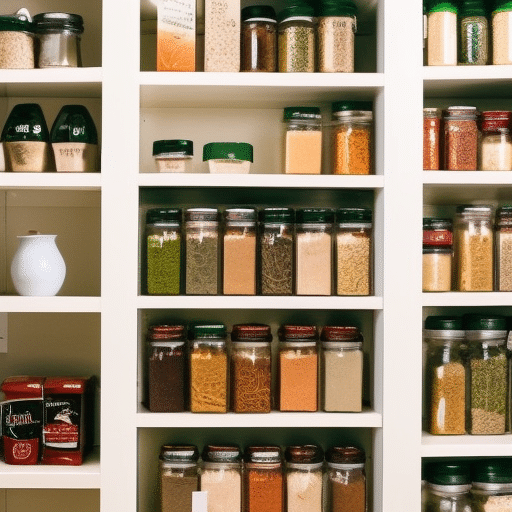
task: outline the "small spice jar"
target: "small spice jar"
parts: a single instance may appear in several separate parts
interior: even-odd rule
[[[171,209],[152,209],[147,212],[146,219],[147,275],[147,293],[151,295],[175,295],[180,294],[182,241],[181,221],[182,215],[181,209],[173,208]]]
[[[445,316],[430,316],[426,318],[423,334],[423,339],[427,346],[425,372],[425,387],[427,415],[427,423],[426,430],[432,435],[463,435],[466,431],[466,399],[467,369],[464,357],[465,344],[464,346],[465,335],[461,317]]]
[[[277,23],[275,11],[273,7],[265,5],[244,7],[241,12],[242,23],[241,44],[242,42],[241,57],[241,71],[260,72],[275,72],[277,65]]]
[[[498,65],[508,65],[512,64],[512,44],[510,39],[512,23],[512,2],[509,0],[498,0],[495,5],[495,9],[492,13],[492,37],[493,59],[493,64]]]
[[[423,170],[440,170],[440,142],[441,110],[437,108],[423,108]]]
[[[293,278],[294,270],[293,263],[294,241],[294,210],[289,208],[266,208],[260,211],[259,260],[260,283],[262,295],[291,295],[293,291]]]
[[[429,512],[468,512],[473,510],[472,505],[470,492],[471,486],[471,479],[468,465],[461,463],[444,463],[440,462],[430,464],[427,468],[426,510]]]
[[[186,248],[186,294],[209,295],[218,294],[219,252],[219,213],[217,209],[209,208],[192,208],[185,211]]]
[[[499,291],[512,291],[512,206],[503,206],[498,209],[496,213],[495,229],[496,245],[496,289]]]
[[[320,5],[317,31],[318,43],[318,71],[323,72],[354,72],[354,41],[357,30],[357,8],[355,4],[348,0],[323,0]]]
[[[509,128],[510,123],[512,116],[512,112],[508,111],[487,111],[481,113],[481,125],[482,133],[480,149],[480,163],[479,168],[482,170],[512,170],[512,139]]]
[[[38,68],[67,67],[82,67],[80,42],[82,34],[84,30],[83,23],[83,19],[79,14],[74,14],[55,12],[36,14],[33,19],[34,29],[39,42]]]
[[[187,173],[192,172],[193,146],[193,141],[177,139],[178,140],[162,140],[154,141],[152,154],[155,161],[157,171],[167,173]]]
[[[224,211],[225,223],[225,228],[223,240],[223,293],[227,295],[256,295],[256,211],[252,208],[231,208]]]
[[[284,110],[284,170],[285,174],[321,174],[322,146],[322,129],[320,109],[316,107],[286,107]]]
[[[317,345],[318,335],[316,326],[285,325],[280,328],[279,333],[280,344],[279,349],[279,411],[318,411],[318,349]]]
[[[0,69],[30,69],[35,67],[35,56],[33,27],[29,12],[24,8],[17,11],[14,15],[8,16],[0,16]]]
[[[428,12],[428,66],[457,66],[457,16],[458,10],[455,2],[443,0],[433,0],[430,4]]]
[[[478,114],[476,107],[466,106],[452,106],[443,112],[444,130],[444,170],[476,170],[478,162],[478,152],[479,132],[477,124]]]
[[[223,413],[227,412],[228,399],[227,395],[228,385],[228,361],[226,343],[226,327],[220,323],[212,325],[194,325],[191,330],[192,343],[190,357],[190,406],[191,412],[216,412]]]
[[[188,363],[186,351],[186,328],[182,325],[157,325],[149,327],[147,335],[147,347],[148,351],[147,358],[147,401],[148,409],[152,412],[182,412],[186,410],[186,399],[184,391],[186,387],[186,378]]]
[[[315,42],[315,29],[313,19],[314,13],[314,9],[306,4],[297,4],[286,8],[281,11],[279,15],[278,36],[278,68],[279,72],[315,72],[315,55],[316,51]]]
[[[241,142],[213,142],[205,145],[203,149],[203,161],[208,161],[210,173],[229,174],[249,174],[253,160],[253,145]]]
[[[161,449],[159,460],[160,460],[159,480],[160,494],[160,512],[190,512],[192,509],[192,493],[199,490],[199,480],[198,461],[199,455],[198,448],[193,445],[164,445]]]
[[[459,10],[460,28],[460,47],[459,64],[466,65],[487,65],[489,58],[489,30],[486,9],[483,0],[464,0],[461,5]]]
[[[283,466],[281,450],[278,446],[254,446],[246,448],[244,456],[244,471],[243,476],[244,482],[243,486],[244,490],[244,504],[243,508],[244,512],[283,512],[284,508],[284,489]]]
[[[453,236],[452,221],[449,219],[437,218],[423,218],[423,264],[422,281],[423,291],[428,292],[451,291],[453,249]]]
[[[261,324],[251,324],[243,325],[239,324],[233,326],[231,337],[232,342],[231,349],[231,400],[233,413],[268,413],[271,409],[271,350],[272,334],[269,326]]]
[[[506,345],[507,333],[506,317],[488,316],[473,314],[464,315],[464,326],[469,347],[469,392],[468,417],[469,423],[468,434],[504,434],[506,430],[506,421],[508,414],[508,365]]]
[[[473,464],[472,487],[471,491],[473,502],[473,512],[489,512],[503,510],[512,509],[512,466],[509,459],[490,459],[488,460],[479,460]]]
[[[327,503],[326,512],[363,512],[367,511],[366,492],[365,455],[364,451],[355,447],[333,447],[326,452],[327,472],[326,484],[327,488]]]
[[[492,212],[492,206],[486,205],[461,205],[456,208],[454,223],[454,250],[456,270],[456,281],[455,286],[458,291],[493,291],[494,254],[493,249],[494,241]]]
[[[329,412],[362,412],[363,372],[363,338],[358,328],[354,326],[326,326],[322,329],[321,338],[322,387],[322,410]]]
[[[372,151],[373,139],[373,121],[372,102],[362,101],[340,101],[332,104],[332,156],[333,174],[344,174],[365,175],[373,173]]]

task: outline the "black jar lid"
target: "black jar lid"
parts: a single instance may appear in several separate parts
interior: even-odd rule
[[[84,29],[82,16],[75,14],[56,12],[50,12],[48,13],[42,13],[38,14],[33,17],[34,29],[36,33],[44,33],[57,30],[58,31],[64,30],[73,32],[77,34],[83,33]]]
[[[480,460],[472,465],[472,482],[495,484],[512,484],[512,462],[508,459],[490,459],[488,460]]]
[[[44,142],[49,142],[49,133],[43,112],[39,104],[33,103],[22,103],[14,106],[9,115],[2,131],[1,140],[4,142],[17,142],[21,141]]]
[[[254,6],[248,6],[243,8],[241,12],[241,17],[242,21],[255,20],[260,20],[271,21],[276,22],[276,12],[272,6],[264,5],[256,5]]]
[[[365,452],[357,447],[348,446],[350,447],[333,447],[329,449],[326,453],[326,461],[330,463],[339,464],[363,464],[366,459]]]
[[[359,342],[363,341],[362,336],[358,327],[354,326],[323,326],[321,333],[321,340],[329,342],[333,341],[354,342]]]
[[[32,23],[24,16],[21,17],[16,15],[12,16],[2,15],[0,18],[0,31],[19,32],[27,32],[32,33],[34,28]]]
[[[92,118],[87,108],[82,105],[64,105],[61,109],[55,120],[50,133],[50,139],[52,143],[59,143],[72,142],[92,144],[98,144],[98,137],[96,127]]]
[[[289,341],[314,341],[318,340],[318,331],[316,326],[312,325],[284,325],[279,328],[278,334],[280,341],[284,342]]]
[[[470,473],[470,469],[468,465],[464,463],[432,463],[428,468],[426,472],[428,482],[435,485],[441,485],[445,486],[456,485],[466,485],[471,483]]]
[[[231,339],[236,342],[239,341],[271,342],[273,338],[271,332],[270,326],[265,324],[237,324],[232,326]]]
[[[354,17],[356,16],[358,11],[357,7],[354,3],[349,0],[323,0],[320,5],[319,16]]]
[[[364,208],[341,208],[336,211],[336,223],[372,223],[372,210]]]
[[[459,331],[463,330],[463,324],[462,317],[455,316],[451,316],[431,315],[433,316],[428,316],[425,320],[424,328],[427,330],[454,330]]]
[[[284,9],[279,13],[278,17],[278,21],[281,22],[285,21],[287,19],[295,17],[313,17],[315,13],[314,8],[306,4],[301,3],[297,2],[297,5],[293,5]]]
[[[175,153],[185,156],[193,156],[193,141],[189,140],[181,139],[173,139],[171,140],[158,140],[153,142],[153,148],[152,152],[153,156],[162,154]]]
[[[294,223],[294,210],[291,208],[266,208],[259,211],[259,218],[260,222],[267,223]]]
[[[173,224],[181,222],[182,212],[181,208],[169,208],[165,209],[159,208],[148,210],[146,214],[146,224]]]
[[[312,445],[298,445],[296,446],[288,446],[285,450],[285,458],[288,463],[297,464],[317,464],[323,462],[324,458],[324,454],[323,450],[320,446]]]
[[[320,121],[321,115],[320,108],[316,107],[300,106],[295,106],[291,107],[286,107],[284,110],[284,120],[311,120]]]
[[[248,462],[263,464],[267,463],[272,464],[280,463],[282,460],[282,454],[280,446],[271,446],[251,446],[246,448],[244,456],[245,461]]]
[[[199,452],[197,446],[193,445],[163,445],[161,448],[159,459],[163,461],[179,463],[193,463],[198,461],[199,456]]]
[[[223,446],[219,445],[208,445],[203,448],[202,457],[203,461],[209,463],[236,463],[241,461],[241,452],[239,447],[235,445],[227,445]]]
[[[309,223],[333,223],[334,219],[334,211],[330,209],[316,208],[306,208],[297,210],[296,215],[296,222],[300,224]]]

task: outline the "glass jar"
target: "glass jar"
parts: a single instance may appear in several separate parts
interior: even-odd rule
[[[357,8],[355,4],[349,0],[342,2],[338,0],[333,0],[329,1],[325,0],[320,5],[317,31],[318,45],[318,71],[323,72],[354,72],[354,41],[357,30]]]
[[[305,445],[301,446],[290,446],[285,449],[286,471],[286,494],[287,512],[322,512],[323,484],[323,468],[324,454],[321,447],[313,445]]]
[[[326,452],[327,473],[326,484],[327,489],[326,496],[327,500],[326,512],[366,512],[367,508],[366,493],[365,454],[364,451],[355,447],[333,447]]]
[[[286,107],[284,111],[284,170],[285,174],[321,174],[322,166],[322,129],[320,109],[316,107]]]
[[[512,291],[512,206],[503,206],[498,209],[496,213],[495,231],[496,243],[496,287],[498,291]]]
[[[230,208],[225,211],[225,230],[223,240],[223,293],[227,295],[256,295],[256,211],[252,208]]]
[[[241,454],[238,446],[218,446],[206,445],[202,454],[203,466],[200,478],[200,489],[208,493],[208,512],[241,512],[242,500],[242,473]]]
[[[14,15],[6,16],[7,15],[0,16],[0,69],[31,69],[35,67],[35,57],[33,28],[28,10],[23,8],[17,11]]]
[[[510,123],[512,116],[512,112],[508,111],[487,111],[482,113],[482,122],[481,124],[482,132],[480,152],[480,163],[479,168],[482,170],[512,170],[512,139],[509,128]]]
[[[423,291],[430,292],[451,291],[453,248],[453,238],[452,221],[449,219],[435,218],[423,218]]]
[[[425,512],[473,512],[470,493],[471,484],[469,468],[466,464],[458,463],[431,463],[428,467],[427,476],[426,505]]]
[[[457,66],[457,7],[455,2],[443,0],[433,0],[428,11],[428,66]]]
[[[260,213],[259,255],[260,259],[259,265],[261,293],[265,295],[293,295],[293,278],[294,270],[293,263],[294,241],[294,210],[289,208],[264,208]]]
[[[459,14],[460,24],[460,47],[459,64],[468,65],[487,65],[489,58],[489,30],[486,10],[483,0],[464,0],[461,6]]]
[[[440,170],[440,137],[441,115],[441,110],[437,108],[423,108],[423,170]]]
[[[228,408],[228,360],[226,342],[226,327],[220,323],[212,325],[197,325],[192,327],[191,337],[190,372],[190,406],[191,412],[211,412],[226,413]]]
[[[473,479],[471,492],[473,500],[473,506],[474,512],[488,512],[504,510],[512,510],[512,466],[509,459],[491,459],[489,460],[478,460],[473,466]]]
[[[334,212],[328,209],[321,209],[310,208],[297,210],[296,219],[296,294],[301,295],[320,295],[325,296],[331,294],[332,276],[332,236]]]
[[[366,175],[373,173],[373,107],[372,102],[360,101],[340,101],[332,104],[332,161],[333,174],[343,174]]]
[[[190,512],[192,509],[192,493],[199,490],[199,482],[198,461],[199,455],[198,448],[192,445],[188,446],[184,445],[162,445],[159,459],[160,463],[159,475],[160,499],[160,512]]]
[[[218,293],[219,271],[219,233],[218,210],[213,208],[192,208],[185,211],[186,248],[186,263],[185,267],[186,281],[186,294],[199,295],[214,295]]]
[[[362,208],[341,208],[336,211],[336,222],[337,226],[336,237],[336,291],[338,295],[370,295],[371,291],[372,241],[372,210]]]
[[[322,393],[322,410],[329,412],[362,412],[363,372],[363,338],[359,329],[353,326],[326,326],[322,329],[321,338],[322,342],[321,359],[322,372],[321,377],[323,383],[321,387]]]
[[[149,327],[147,335],[147,346],[148,350],[147,359],[147,401],[148,409],[152,412],[182,412],[186,410],[186,399],[185,395],[187,367],[188,363],[186,352],[186,328],[182,325],[156,325]]]
[[[313,21],[314,9],[306,4],[289,6],[279,13],[278,38],[278,68],[279,72],[315,72],[315,29]]]
[[[317,345],[318,335],[317,328],[313,326],[283,325],[279,331],[279,411],[318,411],[317,397],[318,393],[318,349]]]
[[[476,170],[478,162],[478,152],[479,132],[477,124],[477,119],[479,114],[475,107],[461,106],[452,106],[443,112],[444,130],[444,170]]]
[[[246,449],[244,459],[244,512],[283,512],[284,508],[284,490],[283,465],[281,453],[281,449],[277,446],[253,446]]]
[[[151,209],[147,211],[146,218],[147,275],[147,293],[151,295],[175,295],[180,294],[182,239],[181,226],[182,210],[177,208],[170,209]]]
[[[233,413],[267,413],[271,411],[271,349],[272,335],[269,325],[253,324],[242,325],[234,325],[231,335],[231,400]]]
[[[248,6],[243,8],[241,12],[242,22],[242,28],[241,41],[242,45],[241,54],[241,71],[260,72],[275,72],[277,65],[277,25],[276,14],[274,8],[270,6],[263,5],[261,6]]]
[[[209,172],[213,174],[246,174],[250,173],[251,165],[253,161],[253,147],[251,144],[242,142],[213,142],[206,144],[203,148],[203,161],[208,161]]]
[[[426,0],[423,0],[422,5],[423,3],[423,64],[424,66],[428,65],[428,55],[427,51],[428,33],[428,12],[427,7]]]
[[[464,325],[466,332],[466,337],[469,347],[469,393],[468,414],[469,424],[468,433],[473,434],[504,434],[506,430],[506,425],[508,413],[508,365],[506,345],[507,335],[506,317],[470,314],[464,316]]]
[[[425,321],[425,327],[423,333],[423,339],[427,346],[425,372],[425,386],[427,418],[427,431],[434,435],[462,435],[466,433],[466,397],[467,369],[464,357],[465,353],[464,334],[462,318],[446,316],[428,316]]]
[[[493,249],[494,236],[493,231],[492,206],[486,205],[461,205],[456,208],[454,227],[454,248],[456,271],[456,290],[461,291],[493,291],[494,254]]]
[[[189,140],[159,140],[153,142],[153,157],[155,161],[156,168],[158,172],[169,173],[187,173],[192,172],[193,142]]]
[[[512,64],[512,45],[511,38],[512,16],[512,2],[509,0],[498,0],[495,5],[495,9],[492,13],[492,37],[493,59],[493,64],[498,65],[508,65]]]
[[[38,63],[38,68],[69,67],[82,67],[80,41],[81,43],[81,35],[84,31],[83,20],[81,15],[56,12],[36,14],[33,19],[34,29],[39,42]]]

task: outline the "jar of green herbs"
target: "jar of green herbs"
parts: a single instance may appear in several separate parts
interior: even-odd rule
[[[180,293],[181,268],[182,240],[181,226],[182,210],[177,208],[169,209],[152,209],[147,211],[146,220],[147,262],[147,293],[151,295],[176,295]]]
[[[489,27],[485,5],[483,0],[464,0],[461,4],[459,13],[460,27],[459,33],[460,41],[460,47],[459,64],[468,65],[487,65],[489,58]]]

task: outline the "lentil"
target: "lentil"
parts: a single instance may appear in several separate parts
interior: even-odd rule
[[[424,118],[423,125],[423,170],[440,170],[440,128],[441,124],[440,109],[434,108],[424,108],[423,113]]]
[[[477,170],[477,165],[478,129],[476,120],[478,113],[474,107],[450,107],[444,114],[444,168],[447,170]]]

